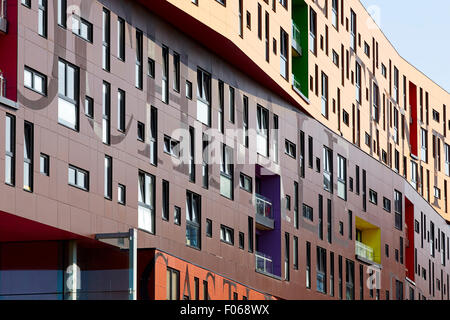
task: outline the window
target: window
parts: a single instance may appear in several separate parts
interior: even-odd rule
[[[343,236],[344,234],[344,224],[341,220],[339,223],[339,234]]]
[[[109,156],[105,155],[104,164],[104,197],[109,200],[113,199],[112,198],[112,158]]]
[[[164,135],[164,152],[169,154],[177,158],[181,157],[180,156],[180,142],[171,138],[170,136]]]
[[[251,30],[251,15],[249,11],[246,11],[246,25],[249,30]]]
[[[58,0],[58,10],[57,15],[58,25],[64,28],[66,28],[67,20],[66,22],[67,13],[66,15],[67,9],[67,0]],[[29,2],[31,1],[29,0],[28,0]]]
[[[354,300],[354,262],[346,259],[346,300]]]
[[[235,121],[235,90],[234,88],[230,86],[229,89],[229,119],[231,123],[234,123]]]
[[[156,108],[152,106],[151,108],[150,115],[150,138],[149,136],[150,142],[150,163],[155,166],[157,165],[157,125],[158,121],[157,110]]]
[[[181,208],[177,206],[174,206],[174,224],[177,225],[181,225]]]
[[[390,200],[385,197],[383,197],[383,209],[388,212],[391,212],[391,200]]]
[[[185,91],[186,89],[186,97],[187,99],[192,100],[192,83],[190,81],[186,80]]]
[[[417,186],[417,184],[418,166],[416,162],[412,161],[411,162],[411,184],[415,189],[419,188]]]
[[[225,6],[226,4],[226,0],[216,0],[216,1]]]
[[[344,200],[348,199],[347,198],[347,176],[346,159],[338,154],[338,166],[337,171],[338,169],[337,184],[337,192],[338,196]]]
[[[34,141],[34,131],[33,124],[29,122],[25,121],[24,124],[24,162],[23,185],[23,189],[26,191],[33,192],[33,163]]]
[[[161,100],[165,103],[167,104],[169,100],[169,49],[165,46],[163,44],[162,49],[162,85]]]
[[[122,205],[125,205],[126,203],[126,187],[123,185],[122,184],[118,184],[118,203]]]
[[[323,182],[324,190],[329,191],[331,194],[333,191],[333,167],[332,154],[332,150],[324,146],[323,149]]]
[[[240,188],[250,193],[252,193],[252,178],[246,175],[241,172],[240,175]]]
[[[110,11],[105,8],[103,8],[102,15],[102,28],[103,26],[102,33],[102,67],[104,70],[109,72],[110,68]]]
[[[310,242],[307,241],[306,244],[306,288],[311,288],[311,246]]]
[[[253,253],[254,235],[254,226],[253,219],[252,217],[248,217],[248,251],[251,253]]]
[[[154,234],[155,232],[155,214],[154,210],[155,206],[155,178],[154,176],[142,171],[139,171],[138,176],[138,224],[139,228],[147,231]]]
[[[167,267],[166,276],[166,299],[169,300],[179,300],[180,292],[180,275],[179,271],[171,268]]]
[[[288,78],[288,62],[289,54],[288,56],[289,40],[289,36],[281,27],[280,30],[280,72],[281,76],[287,80]]]
[[[375,190],[369,189],[369,202],[370,202],[375,205],[377,205],[377,192],[373,191]]]
[[[47,12],[48,8],[47,4],[47,0],[39,0],[38,3],[38,34],[46,38],[47,36]]]
[[[445,174],[448,176],[450,176],[450,147],[449,145],[445,143],[444,145],[445,159]]]
[[[201,235],[200,231],[201,211],[201,199],[199,195],[194,193],[190,191],[187,191],[186,196],[186,243],[187,245],[195,248],[200,249],[200,239]]]
[[[79,188],[83,190],[88,191],[89,189],[89,173],[86,171],[71,165],[69,165],[68,172],[68,181],[69,185]]]
[[[427,163],[428,161],[428,154],[427,149],[428,147],[427,130],[421,128],[421,160]],[[448,147],[446,144],[446,161],[447,159],[447,153]],[[447,162],[446,163],[447,165]],[[446,167],[447,169],[447,166]]]
[[[305,204],[303,204],[303,217],[311,221],[313,221],[313,208]]]
[[[262,9],[261,4],[258,3],[258,9],[257,13],[258,21],[258,37],[261,41],[262,37]]]
[[[94,116],[94,102],[92,98],[88,96],[85,96],[85,115],[89,117],[89,118],[93,118]]]
[[[165,180],[163,180],[162,183],[162,219],[168,221],[169,221],[169,193],[170,195],[169,186],[169,182]]]
[[[326,118],[328,118],[328,76],[324,73],[322,71],[321,75],[322,81],[322,115]]]
[[[437,199],[441,199],[441,190],[437,187],[435,185],[434,190],[434,197]]]
[[[244,233],[243,232],[239,232],[239,247],[240,249],[244,249],[245,239]]]
[[[141,30],[136,29],[136,49],[135,72],[135,87],[141,90],[143,89],[143,34]],[[163,74],[165,72],[164,71],[168,71],[168,65],[165,64],[169,62],[167,61],[163,60]],[[167,86],[165,87],[166,91],[166,96],[168,100]],[[167,101],[163,99],[163,102],[167,103]]]
[[[209,158],[209,136],[203,133],[202,138],[202,187],[208,189],[209,185],[209,162],[208,164]]]
[[[174,52],[173,53],[173,87],[174,91],[179,92],[180,92],[180,56],[178,53]]]
[[[353,218],[352,211],[349,210],[348,213],[348,224],[349,240],[352,240],[353,236]]]
[[[355,76],[356,95],[356,100],[360,105],[361,103],[361,95],[362,97],[361,88],[361,65],[357,62],[356,61]]]
[[[49,176],[49,156],[45,154],[41,153],[40,156],[40,173],[46,176]]]
[[[290,141],[286,139],[285,142],[285,154],[286,154],[291,157],[295,159],[296,159],[296,145]]]
[[[293,264],[294,270],[298,270],[298,264],[299,260],[298,253],[298,238],[299,237],[295,236],[293,238]]]
[[[316,54],[317,50],[317,41],[316,37],[317,31],[317,19],[316,12],[312,9],[310,7],[310,18],[309,27],[310,25],[309,32],[309,45],[310,51],[314,54]]]
[[[335,65],[339,68],[339,56],[334,49],[332,52],[332,60]]]
[[[374,83],[373,84],[373,107],[372,112],[373,112],[372,116],[375,121],[378,122],[379,120],[379,90],[378,86]]]
[[[238,3],[238,8],[239,26],[239,36],[242,37],[243,37],[243,0],[239,0]]]
[[[322,293],[326,293],[327,289],[326,287],[327,283],[326,274],[327,274],[326,267],[327,263],[326,262],[326,250],[320,247],[317,247],[317,291],[321,292]]]
[[[248,133],[249,127],[249,118],[248,101],[248,97],[244,95],[243,98],[243,139],[244,145],[247,149],[249,146],[249,137]]]
[[[117,40],[117,55],[119,60],[125,61],[125,20],[119,17],[118,16],[117,25],[117,33],[118,37]]]
[[[211,124],[211,75],[198,67],[197,72],[197,120],[208,126],[212,125]],[[222,107],[223,105],[223,99],[222,101]],[[223,90],[222,93],[223,96]]]
[[[125,118],[126,112],[125,107],[126,99],[125,95],[125,91],[118,89],[118,130],[124,132],[125,132]]]
[[[433,119],[434,121],[439,122],[440,122],[440,115],[438,111],[437,113],[437,111],[433,109],[432,113]]]
[[[222,157],[220,177],[220,194],[232,200],[233,198],[233,175],[234,171],[233,158],[233,149],[229,147],[222,143]]]
[[[93,26],[91,23],[75,14],[72,14],[72,32],[76,35],[85,40],[91,43],[93,42]],[[104,69],[107,70],[108,72],[108,69]]]
[[[278,142],[279,124],[278,115],[274,114],[273,117],[273,127],[272,146],[272,153],[273,161],[276,163],[278,163],[278,155],[279,151]],[[294,159],[296,156],[296,150],[294,147]]]
[[[24,72],[24,85],[25,87],[45,96],[47,93],[47,77],[44,75],[26,66],[25,65]]]
[[[355,13],[352,9],[351,11],[350,24],[350,37],[351,35],[350,48],[354,51],[356,51],[356,43],[357,25],[356,15]]]
[[[212,221],[210,219],[206,219],[206,236],[210,238],[212,238]]]
[[[383,77],[386,78],[387,76],[387,71],[386,67],[382,62],[381,67],[381,72]]]
[[[103,84],[103,91],[102,124],[102,142],[105,144],[109,145],[110,143],[110,129],[111,107],[110,109],[111,99],[110,85],[109,83],[104,81]]]
[[[15,155],[16,151],[15,146],[16,133],[15,122],[15,116],[6,113],[5,122],[5,183],[14,186],[15,184]]]
[[[318,200],[318,238],[321,240],[323,240],[323,196],[320,194],[319,193]]]
[[[287,4],[288,0],[279,0],[279,2],[286,10],[287,8]]]
[[[155,78],[155,61],[153,59],[149,58],[148,59],[148,70],[147,75],[152,78]]]
[[[196,169],[195,162],[195,157],[194,159],[195,153],[195,134],[194,127],[190,126],[189,129],[189,181],[195,183],[195,178],[196,174],[195,167]]]
[[[285,196],[286,206],[286,210],[289,210],[290,212],[291,208],[291,197],[288,195]]]
[[[343,123],[348,126],[349,126],[349,116],[348,111],[347,113],[344,109],[343,111]]]
[[[31,8],[31,0],[21,0],[22,5],[27,6],[25,7]]]
[[[385,244],[385,255],[388,259],[389,255],[389,245],[387,244]]]
[[[145,140],[145,124],[143,123],[138,121],[137,124],[137,139],[140,141],[144,142]]]
[[[79,69],[72,65],[60,59],[58,63],[58,122],[63,125],[75,130],[78,130],[78,113],[79,79]]]
[[[269,140],[269,111],[261,106],[257,104],[257,151],[258,153],[267,157],[268,156]]]
[[[285,281],[289,281],[290,279],[290,242],[289,233],[285,232],[284,259],[284,279]]]
[[[370,58],[370,47],[367,42],[364,42],[364,52],[366,55],[366,56]]]
[[[394,94],[393,97],[396,103],[400,102],[399,101],[399,93],[398,89],[399,85],[399,72],[397,68],[395,66],[394,68],[394,75],[393,94]]]
[[[402,216],[402,195],[399,191],[395,190],[394,193],[394,202],[395,222],[395,228],[399,229],[397,230],[402,230],[402,223],[403,225]]]
[[[339,23],[338,20],[338,0],[332,0],[332,25],[338,30]]]
[[[223,225],[221,225],[220,230],[220,237],[221,241],[231,245],[234,245],[234,231],[233,229]]]
[[[269,62],[270,56],[270,46],[269,37],[270,39],[269,32],[269,14],[266,10],[265,15],[265,58],[266,62]]]

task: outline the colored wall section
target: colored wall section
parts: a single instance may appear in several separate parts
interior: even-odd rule
[[[17,18],[19,1],[13,0],[7,0],[7,19],[8,23],[7,34],[0,33],[0,69],[6,80],[6,98],[17,102],[17,45],[18,33],[17,28],[18,24]]]
[[[405,197],[405,223],[407,227],[407,231],[406,235],[407,239],[405,246],[405,257],[406,275],[410,280],[415,281],[415,250],[414,231],[415,233],[414,226],[414,205],[409,199]]]
[[[418,128],[417,105],[417,89],[416,85],[411,82],[409,82],[409,91],[410,113],[411,117],[410,128],[410,137],[411,153],[416,156],[418,156]]]
[[[300,86],[300,91],[307,99],[309,95],[308,70],[308,55],[309,57],[308,38],[309,31],[308,24],[308,7],[304,1],[305,0],[297,0],[292,2],[292,19],[294,24],[299,28],[302,52],[301,56],[296,56],[292,55],[292,74],[294,79]],[[294,82],[294,89],[298,89]]]

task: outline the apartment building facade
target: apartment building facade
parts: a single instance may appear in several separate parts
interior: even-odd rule
[[[420,299],[449,299],[449,228],[447,222],[447,130],[446,107],[450,95],[401,58],[371,19],[359,1],[218,1],[214,0],[92,1],[2,0],[0,47],[1,90],[0,105],[0,179],[6,183],[0,185],[0,299]]]

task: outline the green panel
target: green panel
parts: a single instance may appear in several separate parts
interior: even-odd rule
[[[301,93],[308,98],[309,94],[309,86],[308,81],[309,77],[308,66],[308,56],[309,52],[308,43],[308,36],[309,32],[308,23],[308,7],[304,0],[293,0],[292,5],[292,20],[296,25],[300,32],[300,37],[302,52],[302,56],[292,56],[292,73],[296,83],[299,84]]]

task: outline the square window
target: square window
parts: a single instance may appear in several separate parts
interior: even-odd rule
[[[49,156],[45,154],[41,153],[40,156],[40,173],[44,175],[49,176]]]
[[[138,121],[137,124],[137,139],[140,141],[145,141],[145,125],[141,122]]]

